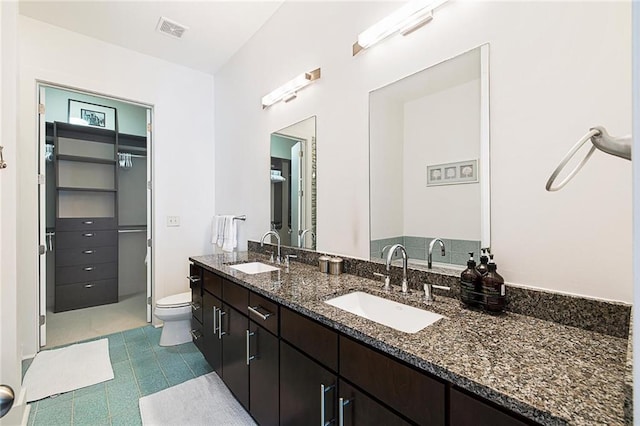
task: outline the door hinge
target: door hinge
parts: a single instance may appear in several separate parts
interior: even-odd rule
[[[151,305],[152,303],[152,299],[149,295],[149,297],[147,297],[147,305]]]
[[[147,184],[147,189],[150,190],[152,189],[152,181],[148,181]]]
[[[46,246],[44,245],[39,245],[38,248],[39,255],[44,255],[46,252]]]
[[[44,104],[40,103],[38,105],[38,113],[42,115],[43,114],[45,114],[46,109]]]
[[[38,184],[41,185],[45,184],[46,183],[46,179],[44,174],[38,174]]]
[[[45,325],[46,321],[46,316],[44,315],[40,315],[39,320],[39,324],[40,326]]]
[[[147,239],[147,247],[152,247],[152,239]]]
[[[299,157],[303,157],[304,152],[303,151],[299,151]]]

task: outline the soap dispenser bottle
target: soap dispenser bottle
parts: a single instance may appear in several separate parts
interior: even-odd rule
[[[486,302],[485,309],[490,312],[497,313],[501,312],[504,310],[506,302],[505,295],[505,288],[504,279],[501,275],[497,273],[497,266],[493,260],[493,255],[490,255],[490,260],[487,266],[488,267],[488,271],[486,275],[482,276],[481,281],[481,289]]]
[[[473,252],[469,252],[470,258],[467,263],[467,268],[460,274],[460,294],[461,302],[466,305],[475,307],[479,306],[479,300],[481,288],[481,282],[482,278],[476,269],[476,263],[473,258]]]
[[[476,268],[476,269],[481,276],[485,275],[488,271],[488,262],[489,258],[487,256],[487,249],[482,249],[482,253],[480,257],[480,263]]]

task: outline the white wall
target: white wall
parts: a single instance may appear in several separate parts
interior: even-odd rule
[[[239,53],[216,75],[216,203],[223,210],[247,213],[247,238],[256,239],[269,228],[268,139],[271,132],[311,115],[318,115],[318,250],[369,258],[368,96],[369,91],[486,42],[490,43],[492,206],[492,248],[501,272],[507,282],[612,300],[631,302],[631,163],[598,152],[572,183],[559,193],[544,192],[546,179],[569,148],[593,125],[604,125],[614,136],[631,133],[631,4],[627,2],[492,2],[456,1],[437,9],[433,22],[406,37],[395,37],[353,58],[350,51],[357,34],[398,7],[397,3],[338,2],[285,3]],[[299,93],[297,100],[261,110],[260,97],[302,72],[321,67],[322,78]]]
[[[426,166],[470,160],[479,160],[480,150],[480,80],[477,79],[450,87],[405,104],[404,113],[404,154],[403,158],[404,228],[403,235],[480,241],[480,185],[476,183],[434,186],[426,187]]]
[[[19,144],[18,161],[19,165],[18,188],[21,198],[18,214],[18,256],[20,299],[22,303],[19,322],[25,355],[36,351],[37,265],[36,116],[36,81],[40,80],[148,104],[154,106],[153,140],[154,234],[154,264],[155,299],[187,289],[188,256],[211,252],[210,235],[214,203],[213,175],[214,153],[213,99],[214,91],[212,76],[112,45],[21,16],[19,21],[20,75]],[[174,228],[165,227],[167,215],[181,216],[181,226]]]

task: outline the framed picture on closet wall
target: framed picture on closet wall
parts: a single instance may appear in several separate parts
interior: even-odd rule
[[[101,128],[109,130],[116,130],[116,108],[69,99],[68,114],[68,122],[71,124],[75,124]]]

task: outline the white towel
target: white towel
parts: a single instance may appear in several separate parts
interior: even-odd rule
[[[234,215],[216,215],[212,225],[212,238],[211,243],[221,247],[223,251],[232,252],[237,246],[237,227],[236,222],[234,219]]]

